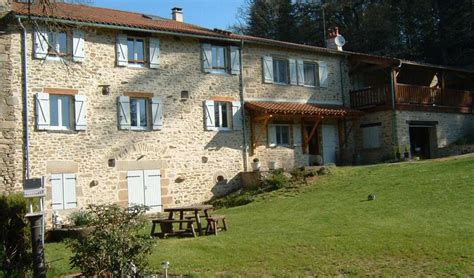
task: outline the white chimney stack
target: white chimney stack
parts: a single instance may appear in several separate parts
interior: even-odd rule
[[[172,8],[172,19],[179,22],[183,22],[183,15],[182,8],[177,7],[173,7],[175,8]]]
[[[333,28],[329,28],[327,34],[326,47],[328,48],[337,50],[342,51],[344,46],[346,42],[343,36],[339,34],[339,30],[338,26]]]

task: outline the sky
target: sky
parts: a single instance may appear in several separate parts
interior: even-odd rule
[[[137,12],[147,14],[156,15],[167,18],[171,18],[171,10],[174,6],[183,8],[184,22],[193,24],[208,28],[212,28],[226,29],[237,22],[237,16],[238,10],[245,2],[245,0],[93,0],[93,6]]]

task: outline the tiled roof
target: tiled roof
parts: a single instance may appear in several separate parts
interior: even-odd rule
[[[254,102],[246,102],[245,107],[250,110],[268,114],[275,114],[309,116],[326,116],[341,117],[356,116],[361,114],[361,111],[348,108],[340,106],[333,106],[305,103],[274,102],[262,102],[258,101]]]
[[[173,20],[136,13],[110,9],[82,5],[62,3],[56,3],[54,9],[48,10],[44,10],[40,5],[32,5],[30,12],[28,9],[28,4],[14,2],[12,5],[12,10],[15,14],[22,15],[28,15],[29,12],[32,16],[43,17],[87,23],[100,24],[112,26],[116,26],[136,28],[152,31],[164,31],[169,32],[214,37],[218,39],[242,40],[248,42],[258,43],[289,48],[294,48],[341,55],[343,52],[321,47],[293,43],[257,37],[236,34],[215,29],[213,30]]]
[[[68,20],[89,23],[101,24],[113,26],[117,26],[137,28],[151,30],[166,31],[180,33],[185,33],[208,36],[221,37],[229,36],[215,31],[190,24],[156,17],[147,16],[140,13],[127,12],[123,11],[82,5],[62,3],[56,3],[54,8],[49,10],[45,10],[39,5],[31,5],[30,14],[33,16],[54,18],[55,19]],[[28,15],[28,4],[14,2],[12,5],[12,11],[17,14],[22,15]]]

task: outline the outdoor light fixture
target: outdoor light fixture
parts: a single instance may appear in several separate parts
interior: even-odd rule
[[[165,272],[165,278],[168,278],[168,270],[170,266],[170,262],[169,261],[165,261],[161,263],[161,265]]]
[[[100,85],[98,86],[102,88],[102,95],[109,95],[110,93],[110,85]]]

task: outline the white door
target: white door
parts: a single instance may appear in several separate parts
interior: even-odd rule
[[[158,170],[144,170],[144,178],[145,200],[145,205],[150,207],[150,211],[155,212],[160,212],[162,204],[161,203],[161,183],[160,178],[161,180],[160,171]]]
[[[137,170],[135,171],[129,171],[127,176],[128,184],[128,200],[129,206],[138,205],[145,205],[149,207],[151,212],[156,212],[161,211],[161,193],[160,170]]]
[[[336,161],[336,150],[338,143],[338,139],[336,135],[336,126],[334,125],[322,125],[322,134],[323,156],[323,160],[324,164],[328,164],[335,163]]]

